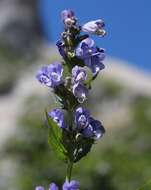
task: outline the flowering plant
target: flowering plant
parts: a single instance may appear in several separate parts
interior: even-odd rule
[[[103,36],[105,35],[104,22],[100,19],[86,23],[82,26],[79,25],[73,11],[69,10],[64,10],[61,14],[61,18],[64,25],[64,32],[62,32],[61,37],[56,43],[59,52],[63,59],[63,62],[55,62],[49,65],[42,67],[38,72],[36,76],[39,82],[50,88],[54,93],[58,102],[60,103],[60,107],[47,112],[46,110],[46,116],[49,132],[48,130],[49,136],[48,140],[51,147],[59,158],[67,164],[67,168],[66,179],[62,187],[62,190],[78,190],[80,187],[79,182],[75,180],[71,180],[71,176],[73,164],[77,162],[89,153],[93,144],[105,134],[105,130],[101,122],[93,118],[88,110],[81,105],[87,100],[89,91],[91,88],[92,83],[96,78],[99,73],[104,67],[103,61],[105,57],[105,53],[104,49],[95,46],[95,42],[89,37],[89,34],[93,35]],[[58,186],[54,183],[50,183],[49,190],[58,190]],[[37,186],[35,190],[44,190],[43,186]],[[88,68],[91,72],[91,74],[88,78]],[[82,35],[81,32],[85,32]]]

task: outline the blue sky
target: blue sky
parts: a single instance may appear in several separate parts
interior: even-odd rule
[[[108,55],[120,58],[126,60],[132,64],[138,67],[147,71],[151,72],[151,0],[125,0],[127,1],[119,0],[91,0],[74,0],[76,1],[68,0],[39,0],[39,10],[44,36],[48,41],[54,42],[58,39],[59,35],[63,28],[62,24],[60,20],[60,14],[61,10],[69,8],[73,10],[78,18],[80,23],[84,23],[90,20],[101,18],[105,21],[106,25],[106,30],[108,34],[105,38],[98,38],[94,37],[96,40],[98,45],[106,49]]]

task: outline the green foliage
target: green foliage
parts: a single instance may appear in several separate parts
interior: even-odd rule
[[[46,116],[48,127],[49,134],[48,139],[49,144],[55,153],[57,157],[65,162],[67,162],[69,159],[71,162],[75,162],[79,161],[82,158],[87,155],[87,154],[90,150],[94,142],[94,140],[92,139],[83,138],[82,136],[79,138],[75,138],[75,134],[62,129],[49,117],[47,112],[46,111]]]
[[[67,151],[63,145],[62,140],[62,129],[49,117],[47,111],[46,113],[46,117],[48,125],[48,132],[49,130],[48,135],[49,133],[48,140],[49,144],[52,148],[54,152],[55,152],[58,157],[59,158],[65,162],[67,162],[68,158],[67,157]]]
[[[143,186],[138,189],[139,190],[150,190],[151,188],[151,180],[148,181],[148,182],[143,185]]]

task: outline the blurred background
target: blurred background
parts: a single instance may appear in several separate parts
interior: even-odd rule
[[[150,9],[151,5],[151,1],[147,0],[107,1],[95,0],[91,1],[85,0],[81,1],[57,0],[0,0],[0,190],[30,190],[34,189],[36,185],[47,185],[53,181],[61,184],[64,178],[65,165],[57,159],[49,147],[47,141],[47,130],[45,126],[44,115],[44,108],[51,109],[54,105],[54,98],[49,89],[40,85],[35,78],[37,70],[44,64],[50,63],[55,60],[60,60],[55,43],[63,29],[60,19],[60,11],[69,8],[74,10],[81,24],[93,19],[102,18],[106,24],[106,30],[108,34],[105,38],[94,38],[99,46],[105,48],[107,53],[107,57],[105,63],[106,69],[102,71],[100,75],[95,82],[90,94],[88,107],[93,109],[91,111],[94,116],[102,121],[106,129],[106,134],[93,148],[91,153],[79,163],[74,166],[73,178],[78,179],[84,190],[123,190],[136,189],[148,181],[151,177],[151,58],[150,54],[151,46],[151,27],[150,23],[151,13]]]

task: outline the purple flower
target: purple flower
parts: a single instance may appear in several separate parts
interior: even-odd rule
[[[73,180],[69,182],[67,181],[63,184],[62,189],[63,190],[79,190],[80,185],[78,181],[74,180]]]
[[[73,86],[72,90],[74,95],[78,100],[79,103],[83,103],[87,98],[88,94],[88,90],[84,85],[83,83],[77,82],[79,83],[75,83]]]
[[[88,33],[91,34],[95,34],[99,36],[104,36],[106,33],[104,29],[103,29],[105,25],[103,21],[101,19],[97,19],[99,20],[91,21],[83,25],[82,28],[83,31]]]
[[[88,38],[84,40],[80,42],[80,43],[76,50],[76,56],[84,60],[85,65],[89,67],[91,70],[94,76],[95,75],[101,70],[104,69],[104,64],[101,62],[104,60],[105,56],[104,50],[96,47],[94,47],[94,41],[90,38]]]
[[[76,127],[80,130],[85,128],[89,124],[89,120],[90,114],[88,110],[81,107],[78,107],[76,110],[75,115],[75,119]]]
[[[47,85],[46,86],[54,88],[55,87],[61,84],[62,83],[62,79],[63,69],[61,63],[57,62],[55,62],[47,66],[42,67],[40,71],[38,71],[38,75],[37,73],[36,77],[40,83],[41,82],[43,84]]]
[[[61,13],[61,17],[62,21],[64,21],[69,18],[73,18],[74,16],[74,12],[71,10],[63,10]]]
[[[79,132],[82,133],[83,136],[87,138],[92,138],[97,140],[98,139],[102,137],[105,132],[105,131],[104,127],[103,127],[101,122],[92,118],[91,116],[90,118],[90,114],[88,110],[81,107],[79,107],[76,109],[75,116],[75,120],[76,128],[81,131]]]
[[[91,117],[89,119],[89,125],[85,128],[83,129],[82,133],[84,137],[87,137],[96,139],[96,140],[102,137],[105,132],[105,130],[100,121],[96,120]]]
[[[76,54],[77,56],[82,58],[86,58],[91,56],[94,50],[94,45],[95,43],[93,42],[95,41],[90,38],[85,38],[87,39],[82,40],[76,50]]]
[[[48,113],[48,114],[58,125],[60,128],[66,128],[66,126],[64,118],[64,114],[62,110],[58,108],[53,109],[51,112]]]
[[[49,189],[50,190],[58,190],[58,186],[54,183],[51,183]]]
[[[85,70],[81,67],[77,66],[75,66],[72,70],[72,82],[75,83],[79,82],[83,82],[87,79],[87,75]]]
[[[61,18],[63,22],[64,23],[66,28],[70,28],[71,27],[75,24],[76,20],[75,15],[74,17],[74,12],[71,10],[65,10],[61,12]]]
[[[103,60],[105,56],[104,53],[104,49],[102,53],[102,50],[98,50],[97,54],[93,54],[92,57],[88,58],[85,59],[85,63],[91,70],[94,76],[98,74],[100,71],[101,70],[105,68],[104,64],[102,63],[102,59]]]
[[[38,186],[34,189],[37,190],[44,190],[44,187],[42,186]]]
[[[58,50],[61,56],[64,58],[66,57],[66,54],[64,44],[61,40],[58,40],[56,44],[56,45],[58,48]]]

